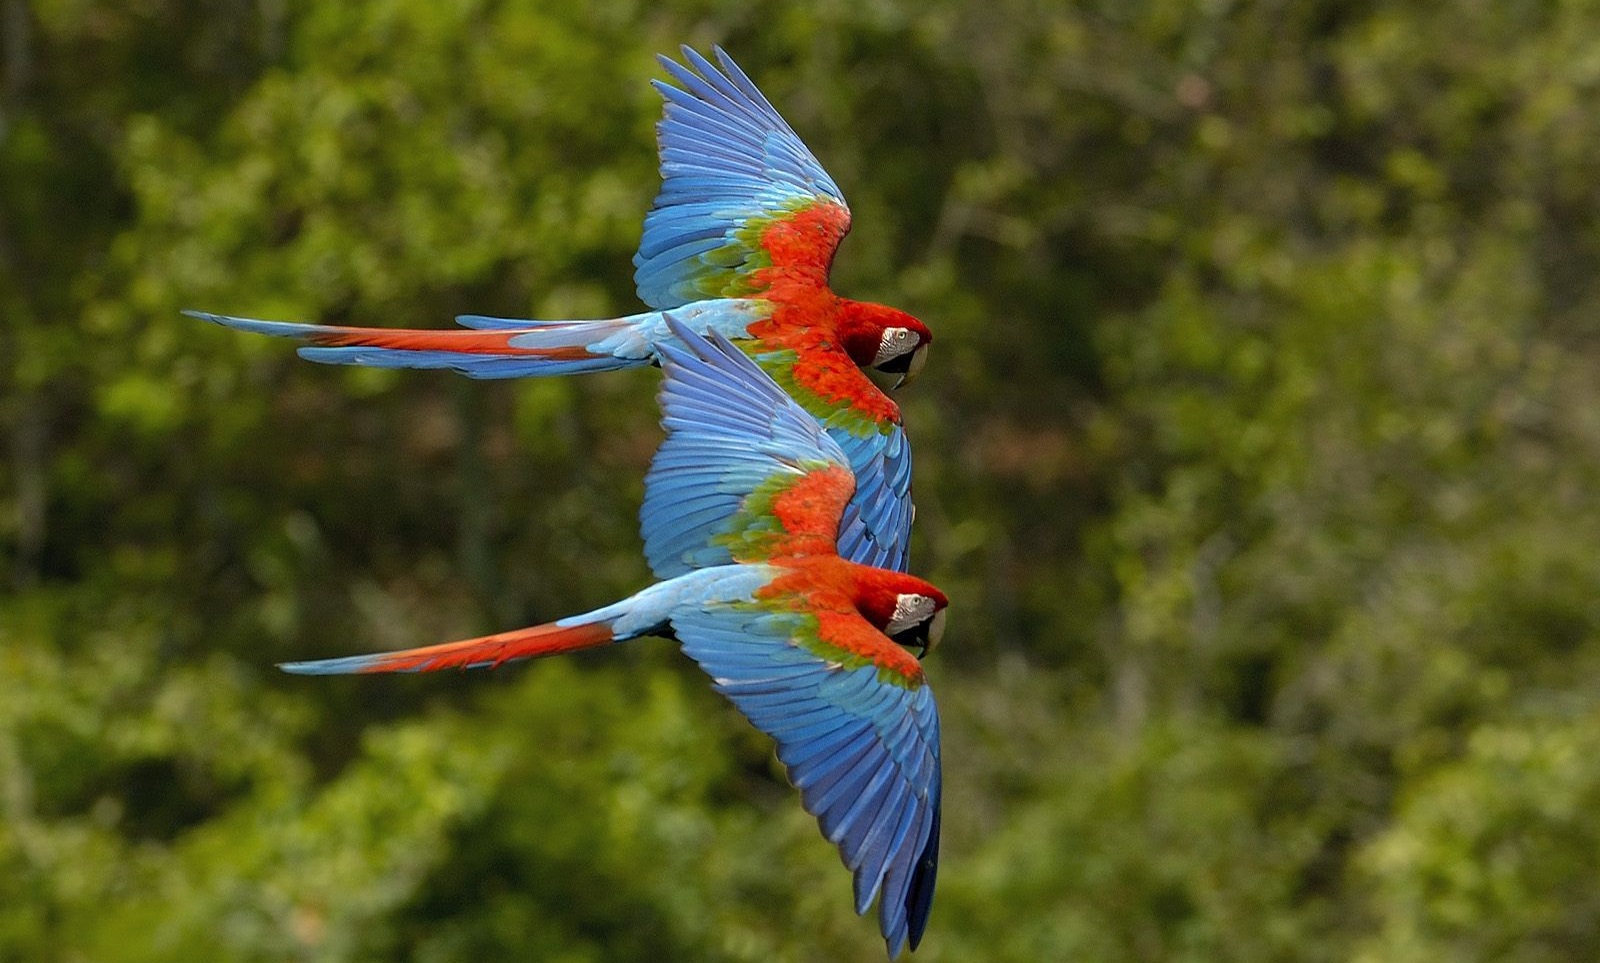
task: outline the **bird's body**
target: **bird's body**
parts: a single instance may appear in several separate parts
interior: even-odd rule
[[[859,633],[856,623],[862,611],[893,611],[895,598],[906,593],[928,594],[932,586],[919,578],[825,556],[779,557],[763,563],[737,563],[694,570],[652,585],[631,597],[590,612],[539,626],[472,639],[388,653],[288,664],[283,668],[298,674],[353,674],[433,671],[450,668],[490,668],[515,661],[569,652],[650,636],[676,637],[676,623],[681,619],[723,614],[787,620],[796,643],[817,656],[851,669],[869,665],[891,674],[913,689],[924,684],[919,659],[881,635],[889,619],[877,621],[878,636]]]
[[[911,378],[920,369],[931,334],[921,321],[895,308],[839,297],[828,285],[831,263],[852,219],[841,192],[793,130],[725,53],[716,51],[721,68],[685,47],[689,67],[661,58],[679,87],[656,82],[667,103],[658,131],[663,186],[646,220],[635,263],[638,292],[651,311],[614,319],[551,321],[465,316],[456,319],[469,330],[409,330],[308,325],[190,312],[228,327],[302,340],[301,355],[318,362],[411,368],[446,368],[481,379],[560,375],[660,364],[662,347],[676,343],[664,317],[668,311],[696,335],[721,334],[751,356],[844,449],[857,480],[857,492],[846,512],[840,551],[850,560],[905,571],[912,514],[910,457],[898,406],[859,369],[870,366]]]
[[[418,649],[286,664],[289,672],[314,675],[480,668],[655,635],[674,638],[750,721],[771,736],[805,804],[854,875],[856,911],[863,912],[878,898],[880,928],[891,956],[919,942],[928,916],[937,868],[941,787],[938,714],[918,657],[939,640],[947,599],[935,586],[905,573],[860,564],[839,557],[842,522],[857,485],[848,458],[826,431],[738,348],[719,334],[709,343],[668,317],[672,341],[663,347],[662,421],[668,435],[652,461],[640,515],[646,558],[660,581],[617,603],[540,626]]]

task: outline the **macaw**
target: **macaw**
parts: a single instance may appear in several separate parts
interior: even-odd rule
[[[658,58],[679,87],[652,80],[666,101],[657,129],[662,187],[645,219],[641,244],[634,258],[637,292],[652,311],[613,319],[549,321],[462,316],[456,321],[470,330],[399,330],[311,325],[185,312],[228,327],[308,342],[298,353],[316,362],[408,368],[448,368],[480,379],[556,375],[660,364],[662,347],[674,341],[664,313],[669,310],[696,333],[715,332],[734,341],[827,430],[849,459],[858,487],[846,511],[840,550],[846,559],[905,572],[912,515],[910,454],[897,405],[858,369],[868,366],[901,375],[896,387],[918,375],[933,335],[920,320],[895,308],[838,297],[827,284],[836,249],[851,225],[851,214],[836,183],[748,77],[720,47],[712,48],[721,69],[685,45],[686,67],[664,56]]]
[[[659,396],[666,436],[648,471],[640,523],[649,564],[660,581],[620,602],[549,624],[423,648],[281,665],[288,672],[303,674],[409,672],[484,667],[655,635],[674,639],[752,723],[772,737],[804,804],[853,873],[856,912],[864,913],[879,896],[879,924],[890,958],[920,943],[931,905],[939,846],[941,775],[937,709],[919,660],[942,636],[947,598],[938,588],[915,576],[844,560],[838,553],[837,532],[856,482],[842,447],[723,335],[704,340],[668,316],[671,338],[658,346],[665,375]]]

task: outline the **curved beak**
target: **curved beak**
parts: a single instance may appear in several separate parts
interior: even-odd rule
[[[933,651],[939,644],[945,632],[948,609],[942,609],[933,616],[928,629],[927,640],[923,655],[925,656]]]
[[[927,344],[922,344],[916,347],[913,351],[906,370],[891,388],[896,390],[916,379],[927,362]]]
[[[893,642],[914,651],[919,660],[926,657],[938,644],[944,633],[946,621],[946,610],[940,610],[930,618],[917,622],[905,625],[897,630],[893,623],[884,630]]]

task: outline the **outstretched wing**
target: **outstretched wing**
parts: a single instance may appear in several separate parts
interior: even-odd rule
[[[866,565],[904,572],[908,569],[910,539],[914,510],[911,494],[911,448],[900,424],[862,436],[842,429],[829,432],[849,459],[856,479],[857,490],[845,508],[840,526],[838,550],[841,557]]]
[[[753,296],[767,289],[780,275],[824,286],[836,249],[850,227],[850,212],[838,187],[797,135],[721,47],[712,48],[721,69],[692,49],[683,47],[687,67],[665,57],[658,58],[679,87],[654,80],[666,103],[658,134],[662,188],[646,218],[640,248],[634,259],[636,284],[642,301],[665,310],[704,298]]]
[[[770,596],[755,603],[714,606],[673,618],[673,625],[684,651],[714,678],[716,686],[759,729],[771,736],[807,811],[816,816],[825,837],[838,846],[845,865],[853,872],[856,911],[863,914],[878,895],[880,929],[892,959],[908,941],[913,950],[920,941],[931,907],[938,857],[941,775],[937,708],[916,659],[868,624],[855,610],[809,610],[809,598]]]
[[[780,555],[836,554],[840,518],[856,484],[847,459],[835,441],[752,361],[725,338],[703,339],[669,314],[668,326],[677,341],[660,344],[664,379],[658,396],[667,437],[654,457],[646,477],[641,526],[647,560],[658,577],[665,579],[696,569],[733,562],[756,562]]]

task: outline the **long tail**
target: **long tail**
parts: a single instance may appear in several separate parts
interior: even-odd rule
[[[609,618],[590,621],[592,615],[472,639],[397,651],[314,661],[283,663],[278,666],[286,672],[309,675],[400,672],[426,672],[449,668],[492,668],[511,661],[580,650],[634,637],[638,632],[619,636]]]
[[[475,378],[507,378],[605,371],[650,364],[655,356],[649,329],[660,320],[659,312],[606,320],[538,321],[465,316],[456,319],[468,330],[415,330],[326,326],[235,317],[196,311],[184,311],[189,316],[239,330],[299,340],[308,344],[297,353],[310,360],[323,363],[396,368],[451,369]]]
[[[699,570],[649,586],[632,596],[599,609],[546,624],[482,637],[406,650],[279,665],[289,673],[315,675],[393,672],[423,672],[449,668],[486,668],[512,661],[581,650],[668,631],[673,613],[686,599],[696,600],[714,596],[721,585],[740,599],[749,596],[748,571],[738,565]]]

